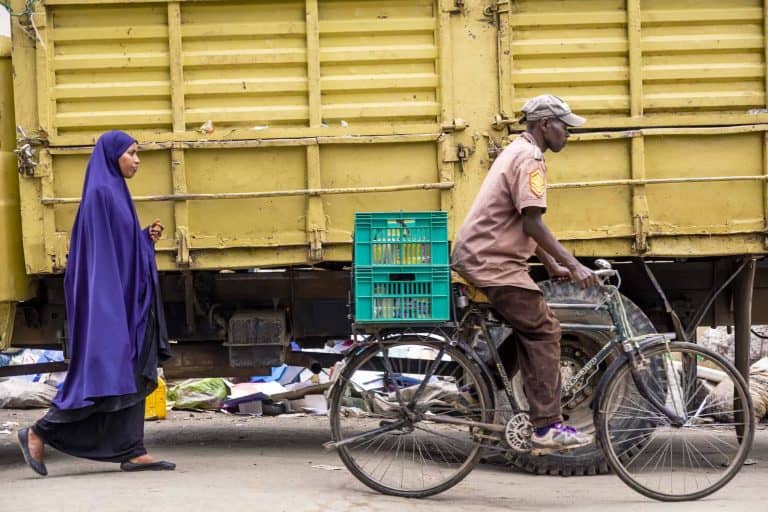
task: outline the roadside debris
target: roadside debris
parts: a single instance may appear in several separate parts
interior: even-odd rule
[[[763,418],[768,414],[768,357],[764,357],[750,366],[749,383],[749,387],[753,402],[756,417],[758,421]],[[717,419],[728,421],[732,420],[729,416],[732,409],[731,398],[733,394],[733,383],[728,379],[723,376],[714,388],[713,396],[715,397],[713,409]]]
[[[224,379],[220,378],[206,378],[202,379],[190,379],[183,382],[172,387],[168,393],[168,400],[173,403],[173,409],[196,410],[216,410],[221,408],[222,402],[228,397],[230,383]]]
[[[67,372],[58,372],[56,373],[44,373],[14,376],[0,379],[0,408],[16,408],[20,409],[39,408],[47,408],[56,394],[57,388],[64,380]],[[63,361],[64,357],[62,351],[34,349],[24,349],[0,354],[0,366],[7,366],[24,365]]]
[[[317,469],[329,471],[339,471],[344,469],[343,467],[337,466],[328,465],[322,464],[318,464],[320,465],[316,465],[310,466],[314,469]]]
[[[343,363],[338,363],[331,368],[313,368],[315,371],[299,366],[282,365],[273,368],[270,375],[252,377],[249,382],[238,382],[222,378],[189,379],[167,386],[167,401],[161,400],[157,393],[162,393],[162,386],[148,398],[146,419],[162,418],[164,411],[159,408],[199,411],[206,410],[253,416],[281,416],[326,415],[328,411],[327,392],[330,388],[332,375],[343,368]],[[12,377],[0,381],[0,408],[48,408],[58,389],[67,372]],[[64,360],[61,351],[25,349],[21,351],[0,354],[0,366]],[[321,351],[335,353],[345,353],[353,344],[350,340],[338,340]],[[349,414],[367,414],[360,409]]]
[[[222,402],[221,408],[228,412],[255,415],[276,415],[297,412],[303,412],[318,415],[327,414],[327,400],[324,393],[330,386],[330,382],[316,384],[309,380],[283,385],[276,381],[233,384],[231,393],[227,399]]]
[[[33,408],[45,408],[49,407],[57,392],[56,388],[47,384],[39,382],[28,382],[23,380],[9,379],[0,382],[0,408],[26,409]]]
[[[23,349],[0,354],[0,367],[9,366],[56,362],[64,360],[63,352],[56,350],[30,349]],[[57,372],[55,373],[43,373],[23,375],[8,377],[9,379],[18,380],[23,380],[29,382],[40,382],[56,387],[62,383],[66,375],[66,372]]]
[[[0,435],[10,435],[16,428],[20,426],[20,424],[16,422],[12,422],[8,421],[10,422],[5,422],[0,425]]]

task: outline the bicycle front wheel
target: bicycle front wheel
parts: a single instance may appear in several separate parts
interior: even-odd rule
[[[477,367],[461,350],[444,342],[411,335],[371,345],[350,358],[334,386],[330,399],[330,419],[333,442],[347,442],[336,447],[344,464],[362,483],[384,494],[415,498],[430,496],[446,490],[460,482],[475,466],[480,455],[480,429],[471,422],[490,422],[492,408],[487,388]]]
[[[645,496],[662,501],[683,501],[700,499],[720,489],[737,474],[749,452],[754,434],[755,424],[751,398],[744,380],[731,363],[715,353],[691,343],[675,342],[651,347],[643,351],[648,363],[640,378],[650,397],[637,389],[629,362],[625,361],[611,368],[605,376],[606,384],[595,414],[598,440],[611,467],[625,483]],[[676,426],[650,402],[654,400],[683,419],[683,426]]]

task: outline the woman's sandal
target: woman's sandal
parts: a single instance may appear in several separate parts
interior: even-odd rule
[[[29,427],[18,430],[18,436],[19,444],[26,462],[34,472],[42,476],[47,476],[47,469],[44,463],[38,461],[33,458],[29,449]]]
[[[134,471],[138,471],[153,470],[157,471],[162,470],[175,470],[176,466],[174,463],[166,461],[159,461],[148,463],[135,463],[128,461],[123,461],[120,465],[121,470],[129,472]]]

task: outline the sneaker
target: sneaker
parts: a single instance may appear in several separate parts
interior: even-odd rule
[[[534,433],[531,439],[532,448],[531,453],[534,455],[544,455],[556,452],[573,449],[589,445],[593,442],[593,436],[582,433],[572,427],[567,426],[561,423],[557,423],[550,426],[547,431],[543,434]]]

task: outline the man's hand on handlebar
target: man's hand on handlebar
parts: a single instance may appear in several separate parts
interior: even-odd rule
[[[571,281],[576,283],[583,289],[602,284],[601,281],[595,273],[590,269],[577,262],[576,266],[569,268]]]
[[[546,268],[548,274],[550,279],[558,281],[564,280],[568,280],[571,278],[571,274],[570,270],[566,267],[556,262],[554,262],[549,264]]]

